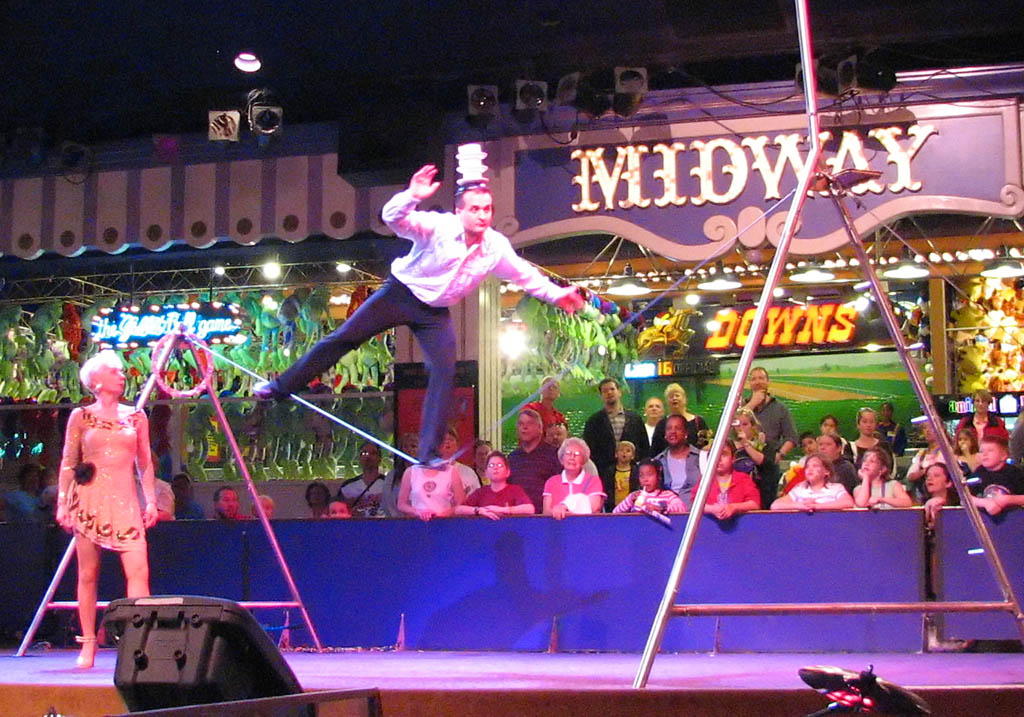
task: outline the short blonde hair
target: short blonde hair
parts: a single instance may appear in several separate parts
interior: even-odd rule
[[[673,382],[667,385],[664,391],[664,395],[666,399],[667,399],[670,392],[678,391],[678,392],[682,393],[684,397],[687,395],[685,389],[678,383]]]
[[[123,363],[119,355],[113,350],[107,349],[102,351],[90,358],[81,366],[79,374],[80,380],[84,387],[95,394],[96,389],[93,383],[93,379],[95,372],[101,368],[106,367],[118,369],[123,369]]]

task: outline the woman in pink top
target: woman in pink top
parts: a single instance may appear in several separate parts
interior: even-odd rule
[[[126,382],[120,357],[112,351],[103,351],[85,362],[80,371],[81,382],[95,395],[95,403],[73,410],[68,421],[59,478],[56,521],[74,535],[78,570],[77,601],[82,634],[75,639],[82,645],[77,664],[80,668],[92,668],[97,648],[96,625],[97,585],[101,548],[119,553],[124,571],[128,598],[149,596],[149,573],[146,531],[157,522],[154,473],[149,442],[149,425],[145,412],[120,403]],[[145,503],[142,510],[136,491],[136,474],[141,480]]]
[[[549,515],[559,520],[571,514],[581,515],[601,512],[601,508],[606,496],[599,476],[586,473],[582,468],[590,457],[590,451],[585,441],[578,438],[567,438],[558,450],[558,456],[564,470],[546,481],[543,492],[542,510],[544,515]]]

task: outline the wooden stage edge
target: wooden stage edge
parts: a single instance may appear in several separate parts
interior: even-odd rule
[[[825,707],[826,699],[804,686],[795,672],[803,666],[824,664],[859,670],[873,664],[877,675],[913,690],[930,703],[934,714],[1020,715],[1024,704],[1024,654],[841,654],[668,654],[657,657],[647,690],[633,690],[631,686],[640,655],[598,653],[418,652],[363,651],[325,654],[284,653],[305,691],[378,687],[384,715],[560,715],[600,714],[604,717],[642,714],[735,716],[747,714],[803,715]],[[125,707],[112,683],[116,653],[102,650],[94,670],[74,670],[74,652],[61,650],[22,658],[0,657],[0,713],[38,717],[53,709],[62,715],[81,717],[124,713]]]

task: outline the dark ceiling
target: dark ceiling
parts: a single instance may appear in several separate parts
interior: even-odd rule
[[[0,163],[20,128],[42,128],[52,147],[65,140],[88,143],[168,133],[205,132],[208,110],[243,106],[247,91],[265,86],[275,93],[285,112],[285,125],[326,120],[384,136],[406,123],[439,128],[442,113],[464,111],[467,83],[497,84],[508,102],[517,78],[547,80],[552,88],[562,75],[579,70],[603,88],[617,65],[648,67],[652,90],[792,79],[799,58],[794,6],[787,0],[666,0],[565,2],[561,0],[450,0],[379,2],[285,2],[281,0],[151,2],[147,0],[3,0],[0,9]],[[1024,62],[1024,18],[1020,0],[904,0],[888,3],[873,0],[811,1],[815,51],[818,59],[843,58],[855,51],[897,71]],[[383,271],[391,254],[402,247],[366,236],[361,242],[345,242],[360,263]],[[129,250],[144,272],[151,262],[187,269],[189,252],[168,252],[158,258],[143,250]],[[259,74],[245,75],[234,68],[231,60],[243,48],[258,53],[264,64]],[[570,245],[575,256],[596,256],[608,237],[576,237]],[[45,275],[83,271],[79,263],[39,261],[30,263]],[[533,261],[557,263],[543,244],[526,252]],[[227,246],[223,251],[248,257],[277,243],[270,241],[254,249]],[[332,257],[340,251],[332,240],[312,237],[305,248],[328,246]],[[25,274],[25,263],[15,270],[4,257],[0,275]],[[98,257],[97,273],[127,257]],[[628,246],[620,259],[637,255]]]
[[[267,86],[279,96],[287,123],[326,120],[366,124],[383,117],[415,121],[418,114],[463,107],[467,83],[497,84],[509,95],[516,78],[544,79],[553,85],[561,75],[577,70],[609,77],[613,65],[648,66],[653,88],[752,82],[791,78],[798,58],[794,7],[788,0],[669,0],[565,2],[561,0],[451,0],[379,2],[283,2],[279,0],[150,2],[146,0],[7,0],[0,5],[0,130],[8,135],[19,127],[44,127],[53,143],[65,139],[87,142],[160,133],[204,131],[207,110],[241,105],[248,89]],[[842,56],[857,48],[898,70],[986,64],[1024,59],[1024,18],[1019,0],[905,0],[889,3],[873,0],[811,1],[816,54]],[[233,56],[244,48],[260,55],[265,69],[246,77],[232,67]]]

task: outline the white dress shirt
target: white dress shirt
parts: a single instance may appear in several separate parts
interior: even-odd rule
[[[474,289],[488,274],[493,273],[501,279],[515,283],[532,296],[552,303],[576,288],[557,286],[532,265],[515,254],[508,239],[493,229],[487,229],[478,245],[467,246],[461,220],[455,214],[413,210],[418,203],[408,189],[395,195],[382,209],[382,219],[398,236],[411,240],[414,244],[409,253],[394,260],[391,267],[392,274],[419,299],[430,306],[445,307],[453,305]]]

